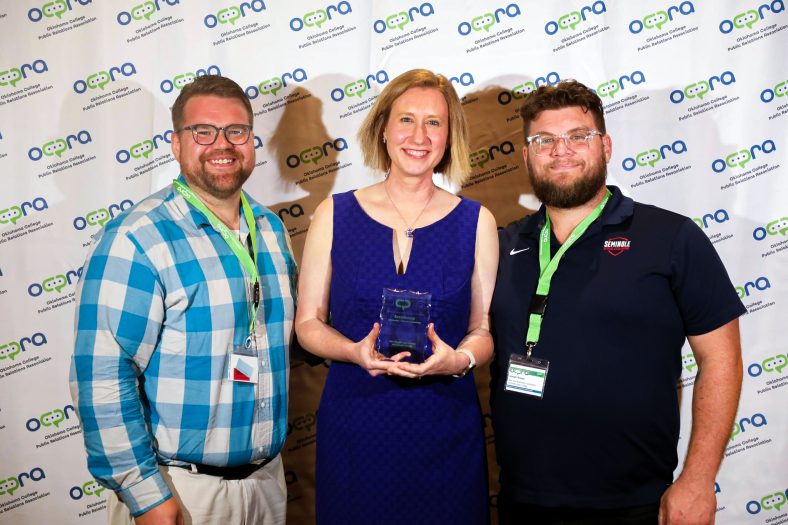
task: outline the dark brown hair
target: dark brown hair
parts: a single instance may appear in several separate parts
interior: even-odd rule
[[[531,123],[545,110],[554,110],[569,107],[580,107],[585,112],[591,112],[599,132],[606,133],[603,104],[598,95],[584,84],[572,79],[566,79],[554,85],[543,85],[527,95],[519,111],[522,120],[524,136],[528,138]]]
[[[214,96],[223,98],[236,99],[242,102],[248,114],[249,120],[249,124],[253,124],[253,112],[251,104],[241,87],[235,82],[229,78],[217,75],[203,75],[197,77],[191,82],[184,86],[174,103],[171,110],[173,126],[174,131],[180,129],[183,124],[183,114],[185,106],[188,100],[195,96]]]
[[[382,141],[384,128],[388,122],[392,106],[396,100],[410,88],[433,88],[441,92],[448,106],[449,126],[448,149],[433,171],[445,175],[449,181],[460,186],[470,173],[470,155],[468,139],[468,126],[460,100],[449,79],[426,69],[414,69],[403,73],[389,82],[378,97],[363,122],[358,133],[365,165],[376,170],[387,172],[392,164],[385,146]]]

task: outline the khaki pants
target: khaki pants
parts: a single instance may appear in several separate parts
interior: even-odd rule
[[[277,456],[274,460],[245,479],[241,480],[225,480],[218,477],[202,474],[195,474],[184,468],[160,466],[160,470],[181,508],[185,525],[284,525],[286,517],[286,487],[281,456]],[[107,491],[108,524],[113,525],[130,525],[134,523],[130,511],[117,497],[114,492]]]

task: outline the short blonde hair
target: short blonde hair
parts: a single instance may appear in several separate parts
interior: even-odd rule
[[[445,77],[425,69],[413,69],[398,76],[388,83],[376,100],[361,126],[358,133],[365,165],[373,169],[388,172],[391,166],[391,161],[383,140],[383,132],[389,118],[392,106],[397,99],[410,88],[434,88],[441,92],[448,106],[449,124],[448,149],[433,171],[443,174],[450,182],[459,186],[466,180],[471,170],[469,157],[468,126],[461,103],[450,81]]]

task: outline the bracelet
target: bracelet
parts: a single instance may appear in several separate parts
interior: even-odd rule
[[[472,370],[476,367],[476,360],[474,354],[468,350],[464,349],[459,349],[455,351],[461,353],[462,353],[469,358],[469,365],[458,374],[453,374],[453,377],[459,378],[464,377]]]

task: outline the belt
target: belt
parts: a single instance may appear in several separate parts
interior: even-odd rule
[[[189,469],[193,472],[212,476],[221,477],[227,480],[238,480],[246,478],[259,469],[271,462],[275,458],[267,458],[260,463],[247,464],[245,465],[221,467],[201,464],[177,465],[171,465]]]

